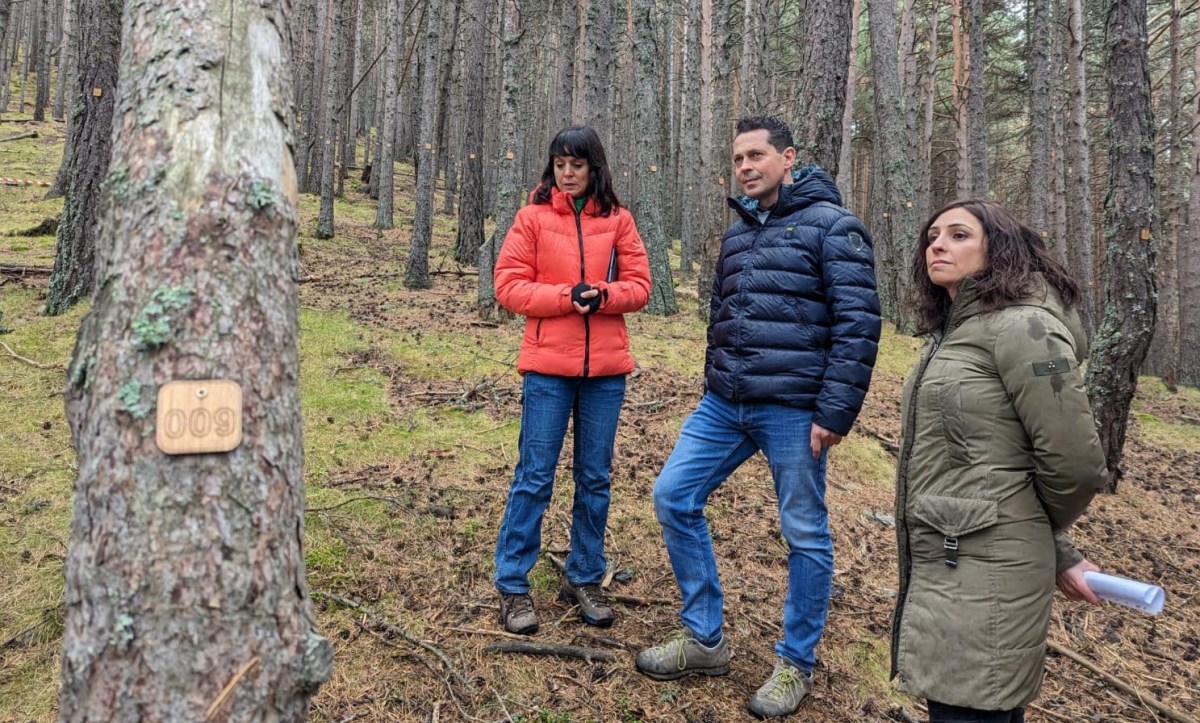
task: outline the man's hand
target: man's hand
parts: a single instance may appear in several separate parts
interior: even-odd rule
[[[1056,583],[1059,590],[1067,599],[1078,601],[1083,600],[1095,605],[1100,605],[1100,600],[1090,589],[1084,577],[1084,572],[1090,571],[1095,572],[1100,572],[1099,568],[1089,560],[1085,559],[1075,565],[1057,574]]]
[[[830,447],[835,446],[842,441],[844,436],[826,429],[814,423],[811,428],[810,444],[813,458],[815,459],[819,458],[823,450]]]

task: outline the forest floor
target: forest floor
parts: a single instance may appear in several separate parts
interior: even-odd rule
[[[666,319],[636,313],[627,319],[639,370],[630,380],[615,453],[608,547],[617,622],[610,630],[589,629],[556,594],[570,516],[570,438],[543,530],[545,552],[530,579],[543,626],[532,642],[580,646],[603,653],[589,660],[531,656],[488,649],[511,640],[500,629],[491,577],[493,546],[515,460],[521,392],[515,365],[521,322],[485,323],[474,312],[476,272],[452,261],[455,218],[436,216],[432,290],[408,291],[402,285],[413,199],[412,168],[397,166],[397,230],[373,230],[374,205],[351,179],[336,207],[336,238],[314,239],[316,198],[302,197],[300,350],[307,488],[306,551],[308,577],[322,632],[336,644],[335,673],[312,703],[318,721],[734,721],[747,719],[744,703],[772,669],[786,578],[786,559],[770,477],[760,454],[715,493],[707,510],[725,588],[727,630],[735,655],[729,676],[655,683],[634,671],[633,655],[677,627],[678,596],[650,502],[654,478],[700,394],[705,329],[695,316],[694,277],[678,281],[682,313]],[[1163,585],[1166,609],[1156,618],[1108,604],[1097,608],[1056,599],[1050,638],[1132,687],[1132,695],[1058,652],[1047,655],[1044,691],[1027,712],[1029,721],[1166,721],[1149,699],[1196,718],[1200,708],[1200,389],[1169,392],[1158,379],[1144,377],[1134,406],[1121,491],[1098,498],[1075,530],[1079,546],[1106,571]],[[62,614],[62,566],[69,530],[74,458],[62,407],[63,373],[86,304],[56,319],[39,315],[48,278],[9,270],[0,277],[0,313],[12,332],[0,340],[0,497],[0,723],[54,719]],[[891,525],[900,387],[920,344],[886,329],[874,382],[856,431],[831,454],[827,497],[835,545],[835,588],[811,697],[793,720],[850,722],[922,719],[923,707],[888,682],[888,624],[896,593],[895,532]],[[57,214],[61,202],[43,200],[44,189],[0,186],[0,265],[46,267],[53,262],[54,236],[11,236]],[[62,125],[0,122],[0,136],[39,129],[40,138],[0,144],[0,175],[52,180],[61,153]]]

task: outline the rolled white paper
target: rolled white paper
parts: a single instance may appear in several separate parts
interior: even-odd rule
[[[1162,588],[1142,582],[1097,572],[1088,571],[1084,573],[1085,580],[1092,591],[1097,597],[1155,615],[1159,614],[1163,607],[1165,595]]]

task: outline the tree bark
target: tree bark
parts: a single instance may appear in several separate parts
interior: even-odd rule
[[[585,104],[583,117],[585,122],[596,130],[607,148],[612,147],[613,136],[612,117],[612,90],[615,80],[614,68],[616,52],[615,38],[616,8],[614,0],[589,0],[586,9],[586,26],[584,32],[586,40],[583,74]]]
[[[956,120],[955,144],[956,148],[956,198],[967,198],[973,195],[973,185],[969,131],[969,55],[964,4],[965,0],[951,0],[952,6],[951,18],[953,57],[953,72],[954,104]]]
[[[349,17],[343,24],[341,35],[341,62],[338,75],[338,105],[340,109],[339,128],[338,161],[336,175],[336,196],[344,196],[344,181],[348,174],[348,167],[354,164],[354,128],[352,124],[352,110],[355,103],[352,91],[356,78],[356,39],[360,32],[360,0],[348,0]]]
[[[913,202],[914,194],[911,165],[903,143],[893,142],[904,136],[904,116],[903,97],[900,90],[896,41],[895,4],[889,0],[868,0],[869,20],[874,76],[874,104],[876,124],[875,150],[878,160],[879,175],[875,182],[882,183],[882,193],[878,198],[884,224],[876,227],[875,244],[891,262],[878,265],[881,303],[885,314],[903,333],[914,331],[914,320],[908,304],[904,303],[910,283],[907,277],[909,262],[914,251],[919,224]]]
[[[291,152],[291,78],[287,64],[288,3],[189,2],[169,5],[131,0],[127,6],[112,169],[106,182],[99,233],[101,283],[77,339],[66,390],[67,411],[79,463],[68,557],[59,721],[303,720],[313,691],[331,675],[332,647],[316,631],[304,574],[301,418],[297,380],[296,191]],[[170,380],[236,381],[242,388],[242,442],[229,453],[165,456],[154,443],[156,389]]]
[[[850,43],[848,68],[846,82],[846,92],[842,118],[841,144],[836,177],[840,191],[846,204],[851,204],[853,186],[852,157],[854,109],[858,78],[858,64],[859,42],[858,38],[862,9],[862,0],[852,0]]]
[[[966,0],[966,21],[969,64],[967,108],[969,153],[971,166],[972,195],[985,197],[991,195],[991,188],[988,164],[988,140],[985,107],[985,85],[986,59],[984,37],[985,15],[984,0]]]
[[[1146,3],[1142,0],[1110,0],[1106,30],[1106,84],[1109,96],[1109,192],[1105,201],[1106,252],[1105,257],[1105,312],[1086,375],[1092,406],[1110,474],[1110,490],[1115,492],[1121,475],[1121,463],[1130,406],[1136,389],[1138,372],[1146,356],[1155,323],[1156,307],[1155,251],[1152,237],[1155,195],[1153,130],[1146,42]]]
[[[525,191],[520,182],[517,136],[520,119],[518,105],[521,53],[523,46],[524,25],[521,0],[505,0],[502,12],[500,66],[503,83],[498,127],[500,147],[497,157],[497,194],[495,210],[496,225],[492,235],[480,250],[478,264],[479,271],[478,308],[483,319],[498,319],[507,315],[495,300],[494,267],[505,238],[511,227]]]
[[[1200,345],[1194,342],[1200,338],[1200,139],[1193,135],[1192,142],[1190,188],[1188,210],[1188,220],[1181,235],[1179,249],[1179,271],[1178,275],[1180,314],[1179,337],[1189,343],[1181,344],[1177,371],[1180,383],[1200,387]],[[1196,44],[1193,64],[1193,79],[1200,79],[1200,44]],[[1192,124],[1200,122],[1200,93],[1196,93],[1193,98]]]
[[[416,197],[412,237],[405,275],[405,287],[412,289],[425,289],[431,286],[428,264],[429,250],[431,245],[434,184],[436,173],[436,154],[442,151],[435,147],[437,119],[437,87],[442,19],[440,15],[441,0],[426,0],[427,18],[421,50],[424,54],[420,104],[421,112],[418,140],[419,161],[417,170]]]
[[[1085,54],[1085,20],[1082,0],[1068,0],[1069,61],[1069,99],[1067,213],[1068,224],[1067,263],[1074,277],[1079,280],[1084,293],[1084,299],[1080,309],[1082,320],[1089,337],[1095,328],[1097,315],[1096,270],[1094,246],[1095,229],[1090,188],[1091,178],[1090,146],[1087,122],[1087,66]]]
[[[50,41],[49,37],[51,6],[50,0],[40,0],[38,13],[37,36],[37,43],[30,48],[30,52],[36,54],[38,64],[36,92],[33,116],[33,121],[44,122],[46,117],[46,110],[50,103],[50,61],[54,44]]]
[[[338,96],[338,84],[336,80],[341,63],[341,38],[344,32],[345,18],[345,4],[350,0],[331,0],[332,14],[330,20],[331,30],[326,46],[328,50],[324,75],[326,79],[321,114],[324,121],[322,130],[320,178],[320,204],[316,234],[317,238],[326,239],[334,237],[334,210],[336,151],[339,121]]]
[[[377,177],[375,188],[378,199],[375,227],[382,230],[394,228],[394,158],[400,59],[403,49],[403,38],[393,33],[388,33],[385,61],[382,123],[379,133],[380,148],[372,168],[372,176]],[[387,0],[387,27],[392,28],[399,26],[404,16],[405,0]]]
[[[66,120],[66,97],[68,89],[74,88],[74,77],[78,70],[75,54],[75,43],[74,39],[76,20],[75,16],[77,3],[70,0],[63,1],[62,25],[60,35],[58,69],[54,104],[52,114],[56,120],[62,121]],[[0,43],[2,43],[3,33],[2,22],[0,22]]]
[[[765,0],[758,2],[743,2],[743,22],[741,66],[741,116],[761,115],[763,111],[761,80],[765,75],[763,64],[768,36],[766,31],[767,15],[773,0]],[[851,0],[857,4],[858,0]]]
[[[634,188],[632,210],[650,259],[652,283],[649,301],[646,308],[649,313],[666,316],[676,313],[677,308],[668,254],[669,245],[664,230],[662,202],[664,169],[661,145],[653,142],[642,142],[636,145],[634,168]],[[657,137],[660,125],[658,97],[659,73],[659,60],[656,47],[657,15],[653,0],[633,0],[633,50],[635,61],[634,137],[645,140]]]
[[[110,165],[119,62],[121,53],[121,17],[123,0],[78,0],[77,11],[80,22],[77,36],[79,65],[75,86],[72,90],[72,112],[60,175],[66,184],[62,218],[57,234],[55,263],[44,311],[50,315],[59,315],[92,292],[96,275],[96,228],[100,191]]]
[[[558,46],[556,95],[558,100],[557,105],[557,126],[561,128],[571,125],[575,117],[573,111],[577,48],[579,31],[579,4],[571,0],[559,0]]]
[[[701,0],[688,0],[685,33],[681,105],[678,186],[679,192],[687,199],[697,198],[698,189],[704,185],[698,182],[697,168],[701,157],[701,140],[702,130],[701,117],[700,48]],[[680,270],[686,274],[692,271],[704,237],[704,224],[702,214],[683,212],[681,218],[681,243]]]
[[[817,163],[832,176],[836,177],[839,170],[843,113],[847,100],[847,77],[849,72],[853,5],[853,0],[827,0],[808,4],[805,20],[808,36],[805,43],[803,85],[794,137],[797,143],[798,156],[801,163]]]
[[[1050,0],[1027,0],[1027,26],[1026,61],[1028,69],[1029,85],[1029,115],[1030,153],[1028,221],[1032,227],[1045,237],[1049,236],[1048,210],[1050,197],[1050,159],[1049,136],[1052,128],[1050,51],[1051,47],[1051,11]]]
[[[1169,389],[1175,390],[1177,382],[1177,367],[1180,348],[1179,325],[1178,249],[1182,233],[1186,203],[1184,188],[1187,182],[1183,160],[1184,138],[1187,134],[1182,112],[1181,13],[1180,0],[1171,0],[1168,41],[1169,65],[1165,103],[1168,121],[1165,127],[1167,156],[1165,183],[1161,185],[1163,232],[1158,251],[1158,303],[1157,324],[1146,361],[1145,372],[1160,376]]]
[[[462,180],[460,186],[459,219],[455,249],[455,259],[462,264],[477,264],[484,237],[484,175],[483,171],[484,145],[484,119],[482,113],[467,112],[463,119],[463,140],[461,152]],[[486,72],[486,56],[484,52],[486,37],[487,0],[469,0],[466,24],[464,28],[464,104],[467,109],[485,108],[484,83]]]

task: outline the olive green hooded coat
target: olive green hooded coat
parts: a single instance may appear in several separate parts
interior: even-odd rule
[[[962,281],[945,330],[932,336],[905,387],[896,510],[900,574],[898,604],[893,621],[892,672],[903,691],[944,703],[986,710],[1009,710],[1030,702],[1040,690],[1046,636],[1056,572],[1055,532],[1068,528],[1107,481],[1104,457],[1079,369],[1087,345],[1076,313],[1065,310],[1056,292],[1043,282],[1034,297],[994,312],[982,310],[973,279]],[[1078,560],[1064,534],[1064,547]]]

